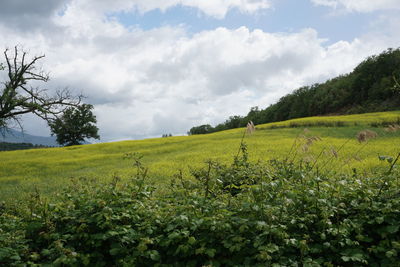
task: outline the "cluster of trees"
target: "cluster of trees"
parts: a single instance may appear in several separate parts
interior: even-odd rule
[[[276,103],[264,109],[253,107],[246,116],[232,116],[224,122],[214,127],[210,125],[202,125],[191,128],[188,134],[202,134],[215,132],[240,127],[245,127],[248,122],[252,121],[256,124],[266,123],[286,120],[295,118],[331,114],[350,114],[383,111],[399,109],[400,105],[400,87],[397,78],[400,77],[400,48],[396,49],[389,49],[378,55],[369,57],[355,68],[351,73],[326,81],[325,83],[302,87],[296,90],[292,93],[284,96]]]
[[[170,133],[168,134],[164,134],[163,133],[162,138],[172,137],[173,135]]]
[[[0,151],[7,151],[20,150],[27,149],[40,148],[44,148],[49,146],[38,145],[35,145],[31,143],[16,143],[0,142]]]
[[[5,63],[0,63],[0,71],[6,71],[6,79],[0,88],[0,131],[4,132],[11,127],[16,126],[22,127],[21,120],[21,115],[32,113],[45,120],[49,125],[53,135],[56,135],[57,141],[60,145],[77,145],[83,143],[85,138],[94,138],[99,139],[98,130],[95,124],[96,118],[92,112],[93,106],[88,104],[82,104],[83,95],[72,95],[68,89],[59,90],[52,95],[48,94],[48,90],[34,86],[41,82],[47,82],[49,79],[49,75],[41,69],[36,66],[38,62],[46,56],[42,55],[29,58],[28,54],[17,46],[12,50],[6,49],[4,52]]]

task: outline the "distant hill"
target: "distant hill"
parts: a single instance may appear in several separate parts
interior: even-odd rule
[[[223,123],[218,124],[214,127],[207,124],[194,127],[190,129],[189,134],[204,134],[236,128],[243,127],[250,121],[257,125],[266,123],[282,121],[297,118],[323,115],[338,114],[356,114],[394,110],[400,110],[400,48],[396,49],[389,49],[376,56],[371,56],[357,66],[351,73],[337,77],[320,84],[316,84],[300,88],[287,95],[283,96],[278,102],[263,109],[256,107],[251,108],[250,112],[245,116],[232,116]]]
[[[11,129],[10,129],[4,133],[4,137],[0,132],[0,142],[15,143],[29,143],[34,145],[51,146],[59,146],[59,145],[56,141],[56,137],[50,137],[38,136],[32,135]]]

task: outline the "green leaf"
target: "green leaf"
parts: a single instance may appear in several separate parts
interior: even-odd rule
[[[392,234],[398,232],[399,228],[399,225],[390,225],[392,226],[387,226],[386,228],[387,232]]]
[[[41,252],[41,253],[43,256],[47,256],[51,254],[51,251],[47,249],[43,249]]]
[[[195,237],[192,237],[192,236],[188,238],[188,244],[193,245],[196,241]]]
[[[19,255],[14,255],[10,257],[10,259],[18,261],[22,259],[21,258]]]
[[[112,254],[113,256],[118,255],[121,250],[120,248],[113,248],[112,250],[111,248],[109,252],[111,256]]]
[[[216,250],[217,249],[207,249],[205,252],[205,254],[212,258],[215,256]]]
[[[394,250],[390,250],[385,253],[386,257],[390,258],[393,257],[397,256],[397,252]]]
[[[154,250],[153,249],[150,253],[150,258],[155,261],[159,261],[160,260],[160,256],[158,251]]]
[[[341,259],[346,262],[348,262],[352,259],[350,257],[346,256],[342,256]]]
[[[378,224],[382,224],[384,221],[384,217],[376,217],[375,220]]]

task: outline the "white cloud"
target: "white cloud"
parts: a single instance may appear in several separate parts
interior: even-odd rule
[[[312,84],[351,71],[353,67],[367,56],[378,53],[390,46],[396,46],[400,40],[400,36],[391,33],[361,37],[351,42],[341,41],[327,46],[314,29],[306,29],[293,33],[268,33],[261,30],[250,30],[246,27],[234,29],[219,28],[191,35],[181,28],[163,27],[147,31],[137,28],[126,28],[114,20],[105,20],[103,14],[80,8],[76,5],[71,5],[61,13],[52,16],[48,23],[52,28],[40,28],[36,31],[23,33],[0,23],[0,47],[22,44],[34,54],[45,53],[44,68],[51,71],[51,80],[48,84],[49,88],[57,88],[68,86],[72,89],[82,90],[89,97],[88,101],[94,104],[101,136],[103,141],[160,136],[165,133],[183,134],[193,126],[205,123],[213,124],[224,121],[230,115],[245,114],[251,106],[258,105],[263,108],[274,102],[281,96],[300,86]],[[28,132],[32,130],[34,134],[47,134],[48,130],[38,127],[38,121],[30,117],[24,121]],[[100,10],[105,2],[96,1]],[[233,3],[250,3],[250,1],[239,1]]]
[[[400,0],[312,0],[310,1],[317,5],[327,6],[336,9],[344,9],[349,11],[364,12],[370,12],[378,10],[387,10],[400,9]]]
[[[260,10],[266,9],[271,7],[270,0],[115,0],[111,1],[107,0],[69,0],[71,1],[70,5],[85,11],[100,14],[122,11],[128,12],[131,11],[136,11],[143,13],[158,9],[164,11],[175,6],[179,6],[195,8],[207,15],[221,19],[224,18],[228,11],[235,8],[244,13],[254,13]]]
[[[94,20],[104,20],[108,16],[112,16],[120,12],[138,12],[142,14],[154,10],[160,10],[164,13],[167,9],[179,6],[193,8],[203,14],[219,19],[223,19],[230,10],[237,9],[242,13],[253,14],[271,7],[270,0],[112,0],[34,0],[1,0],[0,7],[0,22],[24,32],[31,32],[39,28],[46,28],[51,31],[55,30],[56,25],[49,23],[49,19],[58,14],[64,14],[61,20],[61,24],[73,24],[78,25],[80,33],[83,33],[91,27]],[[74,20],[71,20],[70,14],[74,14]],[[76,28],[69,29],[73,32]]]

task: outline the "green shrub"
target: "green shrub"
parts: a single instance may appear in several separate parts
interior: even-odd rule
[[[56,203],[50,203],[38,194],[33,194],[30,204],[16,211],[1,207],[0,230],[0,265],[21,266],[25,265],[84,266],[206,266],[322,266],[397,266],[400,259],[400,202],[399,171],[395,168],[396,161],[391,159],[389,171],[371,176],[328,174],[317,173],[310,165],[283,160],[249,163],[246,147],[242,144],[241,151],[230,166],[209,161],[204,169],[193,170],[194,180],[179,174],[165,194],[156,193],[155,188],[146,182],[147,170],[140,164],[140,157],[134,156],[134,162],[137,169],[136,176],[126,183],[122,183],[118,178],[107,184],[86,180],[73,181],[72,185],[59,195]]]

